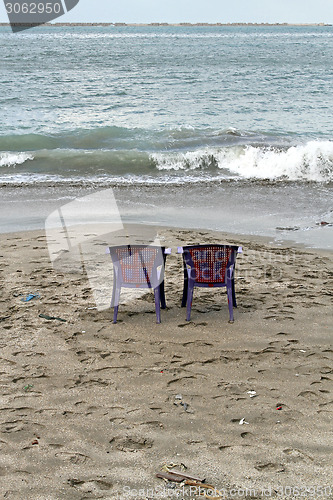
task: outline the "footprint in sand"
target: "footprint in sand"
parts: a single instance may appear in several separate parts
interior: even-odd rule
[[[242,432],[241,434],[241,438],[246,440],[248,443],[248,441],[252,441],[254,437],[254,435],[250,432]]]
[[[25,428],[24,422],[20,420],[13,420],[15,421],[11,421],[5,422],[2,424],[0,429],[2,433],[20,432],[21,431]]]
[[[323,412],[332,412],[333,410],[333,401],[330,401],[326,403],[319,404],[320,410],[318,410],[318,413]]]
[[[81,491],[85,493],[98,493],[102,490],[109,490],[113,488],[113,484],[109,481],[98,479],[82,480],[74,478],[70,478],[67,482],[72,487]]]
[[[299,396],[297,397],[301,397],[307,399],[311,401],[318,401],[319,398],[320,400],[320,395],[312,391],[306,390],[308,391],[303,391],[297,395]]]
[[[273,473],[281,472],[285,472],[285,466],[282,464],[275,463],[271,462],[265,462],[267,463],[260,462],[262,463],[257,463],[254,467],[261,472],[275,472]]]
[[[69,461],[70,463],[78,465],[83,464],[89,459],[89,457],[83,454],[74,452],[73,453],[69,452],[60,452],[55,454],[55,456],[65,461]]]
[[[111,446],[121,451],[128,452],[133,452],[144,449],[151,448],[154,442],[152,439],[143,437],[135,436],[128,436],[124,437],[117,437],[113,438],[110,442]]]
[[[203,340],[195,340],[197,341],[193,341],[182,343],[183,347],[193,347],[191,346],[203,347],[207,346],[209,347],[213,347],[213,344],[207,342]]]
[[[306,454],[300,450],[296,449],[288,448],[283,450],[283,454],[284,452],[286,454],[288,458],[287,457],[288,462],[297,462],[302,461],[313,462],[314,460],[311,456]]]

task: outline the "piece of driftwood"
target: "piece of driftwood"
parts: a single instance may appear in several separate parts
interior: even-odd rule
[[[179,483],[185,480],[188,480],[199,483],[203,483],[205,480],[205,478],[200,478],[192,476],[188,474],[185,474],[179,471],[174,470],[174,471],[165,472],[161,472],[156,474],[156,477],[164,479],[175,482],[179,482]]]

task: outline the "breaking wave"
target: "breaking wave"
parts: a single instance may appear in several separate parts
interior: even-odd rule
[[[263,147],[247,145],[213,150],[209,149],[203,149],[191,152],[163,153],[152,154],[151,158],[155,161],[157,169],[161,171],[188,171],[212,169],[220,169],[228,177],[237,177],[245,179],[256,179],[327,182],[333,181],[333,141],[311,141],[306,144],[294,146],[284,149],[269,146]]]
[[[27,134],[0,137],[0,166],[1,170],[0,183],[13,183],[24,178],[28,183],[30,178],[35,182],[44,182],[53,179],[54,183],[83,180],[87,182],[98,179],[104,182],[110,181],[121,184],[164,183],[180,184],[198,182],[220,182],[226,180],[254,180],[314,182],[333,182],[333,140],[311,140],[305,143],[297,143],[291,136],[262,134],[243,131],[230,127],[224,130],[196,129],[189,127],[158,131],[112,127],[103,127],[91,130],[77,130],[70,133],[50,135]]]
[[[21,165],[22,164],[28,160],[33,160],[34,157],[30,154],[24,153],[0,153],[0,167],[13,167],[17,165]]]

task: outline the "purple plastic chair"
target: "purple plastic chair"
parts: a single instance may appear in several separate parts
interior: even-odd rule
[[[114,312],[113,323],[117,323],[117,318],[121,287],[132,288],[151,288],[154,290],[155,306],[157,323],[161,322],[160,308],[166,309],[164,286],[164,272],[166,256],[164,247],[140,245],[124,245],[109,248],[110,253],[114,268],[113,291],[111,303],[111,307],[114,307]]]
[[[183,247],[184,283],[182,303],[182,307],[187,306],[187,313],[186,320],[190,321],[194,287],[226,287],[229,307],[229,322],[234,323],[233,311],[233,307],[237,307],[235,294],[234,277],[235,262],[239,246],[221,245],[213,244],[211,245],[200,245]]]

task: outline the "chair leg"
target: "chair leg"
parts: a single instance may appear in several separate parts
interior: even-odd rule
[[[165,292],[164,287],[164,279],[160,285],[159,284],[160,292],[160,296],[161,308],[164,309],[166,308]]]
[[[188,284],[187,293],[187,310],[186,321],[190,321],[191,311],[192,302],[193,298],[194,286],[189,286]]]
[[[161,299],[160,294],[160,288],[159,286],[155,288],[154,289],[155,308],[156,311],[157,323],[161,323],[160,304]]]
[[[114,276],[113,285],[113,289],[112,294],[111,303],[110,307],[114,307],[115,303],[116,287],[117,289],[116,280]]]
[[[184,279],[183,290],[183,294],[182,298],[181,307],[185,307],[187,302],[188,284],[188,276],[187,271],[188,270],[184,269]]]
[[[229,305],[229,323],[233,323],[234,322],[233,311],[233,298],[232,285],[230,286],[227,285],[228,307]]]
[[[113,323],[116,324],[117,322],[118,306],[114,306],[114,310]]]
[[[118,309],[120,297],[120,287],[118,288],[116,287],[114,294],[112,298],[114,310],[113,322],[114,324],[117,323],[117,319]]]
[[[237,305],[235,291],[235,287],[234,278],[232,278],[232,293],[233,307],[237,308]]]

